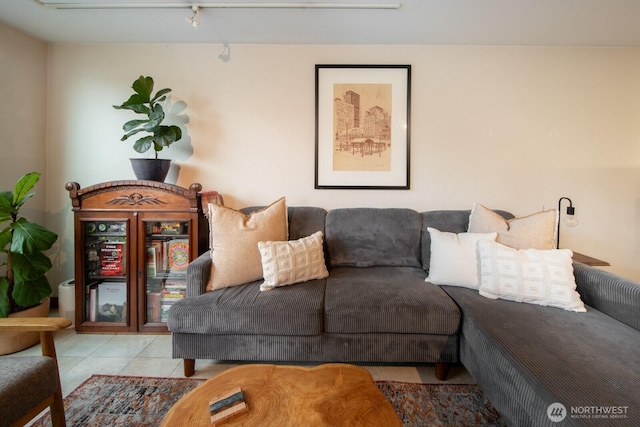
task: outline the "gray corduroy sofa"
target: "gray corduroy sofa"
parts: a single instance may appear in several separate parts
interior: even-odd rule
[[[320,362],[344,362],[435,363],[437,376],[445,378],[448,363],[458,361],[458,336],[460,312],[456,304],[440,287],[430,286],[424,281],[427,275],[423,265],[428,264],[430,240],[426,227],[442,227],[452,219],[450,215],[423,214],[407,209],[379,209],[365,208],[326,210],[315,207],[288,207],[290,241],[307,236],[317,231],[324,232],[326,249],[325,259],[330,270],[328,278],[280,288],[260,293],[258,282],[205,292],[211,266],[209,254],[205,252],[188,267],[187,297],[173,305],[169,313],[168,325],[173,337],[173,358],[185,358],[185,376],[193,375],[194,359]],[[460,215],[468,221],[469,211]],[[247,213],[256,208],[248,208],[243,211]]]
[[[185,376],[193,375],[195,359],[310,362],[435,363],[437,377],[445,377],[448,362],[462,362],[506,421],[513,426],[570,425],[640,425],[640,394],[636,392],[640,379],[640,285],[598,269],[574,262],[574,272],[579,292],[587,308],[587,313],[575,313],[556,308],[484,298],[475,290],[451,286],[435,286],[423,281],[428,275],[430,252],[429,227],[456,233],[467,231],[470,211],[457,210],[418,212],[406,209],[377,209],[365,208],[326,210],[312,207],[288,207],[291,241],[322,230],[325,235],[326,257],[330,277],[260,293],[259,282],[205,292],[211,266],[209,253],[205,253],[189,265],[187,298],[176,303],[170,311],[168,324],[173,336],[173,357],[185,359]],[[562,422],[556,409],[553,422],[547,412],[552,403],[562,403],[566,411]],[[617,418],[584,414],[595,410],[621,412]],[[514,216],[498,211],[506,219]]]

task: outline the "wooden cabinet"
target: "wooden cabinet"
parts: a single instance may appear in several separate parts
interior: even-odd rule
[[[84,188],[74,181],[66,184],[72,203],[75,239],[76,332],[167,332],[166,315],[172,303],[186,294],[186,268],[189,262],[208,249],[208,225],[203,213],[200,193],[203,187],[195,182],[188,189],[165,183],[133,180],[107,182]]]

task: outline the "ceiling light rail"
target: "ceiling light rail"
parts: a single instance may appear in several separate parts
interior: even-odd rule
[[[213,8],[220,9],[224,8],[233,9],[400,9],[400,3],[310,3],[306,2],[290,3],[209,3],[195,3],[194,5],[182,3],[90,3],[86,2],[66,3],[55,3],[45,2],[41,0],[32,0],[43,8],[52,9],[162,9],[185,8],[199,7],[200,9],[209,8]]]

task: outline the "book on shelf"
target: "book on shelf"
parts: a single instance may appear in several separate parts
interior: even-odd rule
[[[181,299],[185,298],[185,291],[175,291],[163,290],[161,293],[161,297],[160,322],[167,322],[168,318],[168,312],[172,305]]]
[[[85,310],[86,320],[93,322],[96,321],[97,292],[99,281],[92,281],[85,285]]]
[[[161,234],[183,234],[184,232],[183,225],[181,222],[177,221],[172,221],[174,222],[161,222],[160,224]]]
[[[185,294],[183,292],[177,291],[167,292],[169,291],[163,291],[161,294],[161,305],[166,305],[168,306],[174,304],[175,302],[185,298]]]
[[[147,323],[155,323],[160,322],[161,317],[160,313],[161,307],[161,292],[147,292]]]
[[[97,291],[97,303],[96,307],[97,315],[96,317],[97,321],[118,322],[126,322],[127,282],[109,282],[105,281],[98,284]]]
[[[97,305],[97,286],[92,288],[89,291],[89,306],[88,313],[89,315],[88,320],[92,322],[95,322],[97,318],[97,313],[96,309]]]
[[[179,290],[186,291],[186,276],[168,276],[163,282],[163,288],[167,290]]]
[[[169,271],[169,263],[168,254],[169,240],[165,240],[163,241],[162,242],[163,253],[162,262],[162,270],[166,272],[167,271]]]
[[[181,290],[173,290],[164,289],[161,293],[162,300],[169,300],[171,301],[177,299],[181,299],[185,297],[185,291]]]
[[[102,242],[99,246],[100,272],[100,276],[122,276],[126,274],[125,243],[119,242]]]
[[[162,304],[160,310],[160,321],[163,322],[167,322],[168,320],[168,313],[171,306],[170,304]]]
[[[148,250],[152,248],[155,253],[156,267],[155,265],[156,274],[160,274],[162,271],[166,270],[163,259],[165,255],[164,245],[165,245],[163,240],[153,239],[148,244]]]
[[[168,242],[168,256],[169,270],[171,274],[180,273],[185,273],[189,262],[189,243],[188,239],[173,239]]]
[[[157,266],[157,255],[156,248],[152,247],[147,247],[147,277],[156,277],[158,273]]]
[[[160,321],[163,322],[167,322],[168,320],[168,313],[171,308],[175,302],[180,300],[182,298],[162,298],[161,302],[160,311]]]

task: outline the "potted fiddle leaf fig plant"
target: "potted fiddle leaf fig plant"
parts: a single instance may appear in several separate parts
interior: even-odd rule
[[[128,100],[119,105],[114,105],[114,109],[122,109],[129,110],[146,117],[142,119],[136,119],[128,121],[123,125],[124,134],[120,141],[124,141],[142,132],[147,133],[135,141],[133,145],[134,150],[140,153],[144,153],[153,148],[155,155],[154,159],[131,158],[132,165],[136,178],[163,182],[170,167],[171,159],[158,159],[158,152],[169,146],[182,138],[182,131],[179,126],[163,124],[166,116],[162,105],[171,89],[167,88],[162,89],[153,94],[154,84],[153,78],[149,76],[141,76],[131,84],[134,92]]]
[[[57,235],[44,227],[29,221],[20,215],[21,208],[35,193],[31,191],[40,178],[40,173],[32,172],[23,176],[15,185],[13,191],[0,191],[0,250],[4,255],[0,266],[0,270],[4,269],[4,275],[0,277],[0,318],[9,317],[46,317],[49,313],[50,297],[52,290],[46,275],[52,266],[52,262],[44,252],[50,249],[57,240]],[[3,332],[0,342],[0,356],[25,349],[39,342],[39,332]]]

